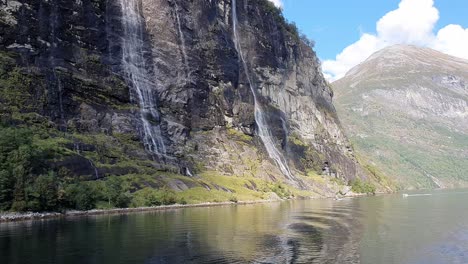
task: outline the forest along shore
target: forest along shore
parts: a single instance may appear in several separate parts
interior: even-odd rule
[[[11,222],[29,220],[39,220],[55,218],[63,218],[80,216],[114,214],[121,214],[141,212],[160,211],[176,209],[200,207],[212,207],[217,206],[238,205],[255,204],[259,203],[278,202],[283,200],[259,200],[257,201],[240,201],[236,203],[234,202],[211,202],[196,204],[187,204],[183,205],[179,204],[149,207],[127,208],[101,209],[96,209],[85,211],[77,211],[77,210],[62,212],[64,213],[56,212],[6,212],[0,213],[0,222]]]
[[[96,209],[84,211],[73,210],[62,212],[0,212],[0,223],[11,222],[34,220],[41,220],[57,218],[63,218],[84,216],[114,214],[122,214],[142,212],[161,211],[177,209],[201,207],[230,206],[228,205],[244,205],[265,203],[280,202],[288,200],[293,200],[308,199],[312,200],[321,199],[335,199],[338,197],[330,197],[310,198],[300,197],[302,198],[288,199],[266,200],[249,201],[227,202],[211,202],[195,204],[183,204],[165,205],[150,207],[124,208],[102,209]],[[348,193],[344,198],[349,198],[367,196],[367,194]]]

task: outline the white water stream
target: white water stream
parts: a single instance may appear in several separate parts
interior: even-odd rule
[[[188,63],[188,59],[186,51],[186,45],[184,35],[182,31],[180,18],[179,13],[179,8],[176,1],[175,3],[174,1],[175,7],[175,11],[177,23],[178,33],[179,35],[182,53],[184,66],[185,68],[184,70],[186,74],[189,70]]]
[[[159,156],[165,156],[166,150],[162,137],[159,124],[160,118],[157,107],[156,99],[154,95],[155,88],[147,68],[148,66],[143,55],[144,53],[144,23],[141,10],[141,1],[137,0],[120,0],[122,13],[123,33],[123,40],[122,47],[123,51],[122,64],[128,81],[134,90],[132,94],[133,100],[137,101],[139,105],[143,131],[142,130],[143,142],[147,150]]]
[[[282,154],[277,148],[274,143],[272,134],[268,126],[263,109],[262,108],[258,101],[256,92],[252,82],[250,74],[243,54],[238,32],[237,5],[236,0],[232,0],[232,10],[233,28],[235,47],[242,62],[247,79],[249,83],[250,88],[254,98],[254,114],[256,123],[258,130],[257,132],[263,143],[270,157],[274,160],[281,171],[286,177],[290,180],[296,181],[296,179],[292,174],[286,160]]]

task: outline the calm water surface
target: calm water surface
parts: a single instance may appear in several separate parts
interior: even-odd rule
[[[454,191],[437,191],[421,196],[411,194],[406,198],[401,195],[393,195],[339,200],[313,200],[251,205],[185,209],[179,210],[124,215],[96,216],[63,220],[50,220],[0,224],[0,263],[181,263],[406,263],[414,264],[451,263],[468,263],[468,190]]]

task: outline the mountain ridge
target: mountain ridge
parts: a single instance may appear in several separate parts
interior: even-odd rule
[[[367,157],[378,166],[383,166],[387,174],[396,176],[402,185],[409,188],[442,187],[465,185],[466,177],[464,173],[468,167],[465,159],[468,155],[466,150],[468,125],[466,118],[468,114],[468,92],[467,83],[468,61],[426,48],[404,45],[395,45],[376,52],[365,61],[348,72],[346,76],[332,84],[336,95],[335,102],[341,120],[359,152],[368,152]]]
[[[449,55],[439,51],[425,47],[421,47],[413,45],[397,44],[391,46],[384,48],[372,54],[365,61],[354,67],[347,72],[343,78],[347,77],[349,75],[353,75],[353,73],[359,71],[360,68],[365,64],[371,63],[377,59],[380,60],[386,60],[397,59],[404,60],[405,56],[407,58],[418,59],[411,63],[420,63],[417,65],[423,65],[431,62],[427,59],[433,56],[437,57],[441,60],[450,62],[452,64],[457,64],[464,65],[468,64],[468,60],[461,58]],[[405,60],[406,64],[411,62],[409,60]]]

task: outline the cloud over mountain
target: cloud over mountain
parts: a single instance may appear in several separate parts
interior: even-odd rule
[[[434,28],[439,18],[439,11],[434,5],[434,0],[402,0],[397,9],[389,12],[381,18],[376,24],[376,34],[372,34],[366,33],[362,34],[359,40],[345,48],[334,60],[327,60],[323,62],[323,70],[328,78],[332,80],[338,79],[344,76],[348,70],[360,63],[376,51],[388,46],[395,44],[411,44],[426,47],[430,47],[451,55],[468,59],[468,30],[459,25],[449,25],[441,29],[435,34]]]

